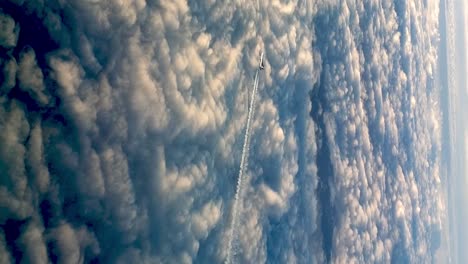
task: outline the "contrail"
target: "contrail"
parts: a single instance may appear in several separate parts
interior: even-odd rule
[[[259,70],[257,70],[255,76],[254,83],[254,87],[252,93],[248,114],[243,146],[240,166],[238,179],[236,189],[235,197],[232,210],[232,217],[230,229],[228,235],[228,241],[227,256],[225,262],[227,264],[232,263],[232,258],[234,254],[233,249],[233,242],[237,235],[236,231],[239,219],[239,204],[241,204],[243,195],[243,183],[244,173],[248,160],[248,154],[249,150],[251,121],[254,113],[255,96],[257,91],[258,85],[258,78]]]

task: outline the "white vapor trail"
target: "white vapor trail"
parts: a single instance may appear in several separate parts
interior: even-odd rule
[[[239,219],[239,204],[241,203],[243,195],[243,189],[244,172],[247,165],[250,140],[250,135],[251,121],[254,114],[255,95],[257,91],[258,85],[258,80],[259,70],[257,69],[255,76],[254,83],[254,87],[252,93],[248,114],[243,146],[240,166],[239,173],[236,190],[232,212],[232,219],[230,229],[228,235],[228,241],[227,256],[225,262],[227,264],[232,263],[232,258],[234,254],[233,249],[233,241],[237,236],[236,232]]]

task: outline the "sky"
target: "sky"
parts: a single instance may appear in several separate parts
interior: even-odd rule
[[[457,88],[444,90],[437,80],[443,79],[440,61],[439,1],[311,1],[307,0],[237,1],[133,0],[103,1],[59,0],[3,0],[0,17],[0,263],[223,263],[230,254],[234,263],[430,263],[435,260],[445,263],[465,243],[461,235],[451,244],[466,214],[460,208],[465,198],[460,191],[466,180],[446,173],[463,174],[459,144],[465,137],[459,109],[463,107]],[[248,152],[239,200],[235,201],[242,151]],[[447,63],[445,81],[450,84],[464,76]],[[249,104],[257,71],[259,88],[255,103]],[[253,112],[250,137],[245,137],[248,111]],[[258,71],[259,57],[264,52],[265,70]],[[459,57],[446,53],[446,60]],[[463,36],[456,34],[458,47]]]
[[[447,196],[449,227],[446,235],[449,242],[449,250],[452,263],[463,263],[468,257],[468,253],[464,249],[468,242],[468,231],[465,227],[465,224],[468,219],[468,212],[466,208],[468,197],[465,192],[468,182],[468,168],[465,164],[468,159],[468,129],[467,125],[468,120],[465,114],[467,110],[466,105],[468,98],[468,84],[466,78],[468,71],[466,66],[468,58],[466,51],[467,41],[467,5],[462,1],[453,1],[454,8],[452,12],[447,11],[447,20],[451,18],[455,21],[452,33],[452,37],[447,33],[447,70],[449,78],[447,84],[441,84],[446,89],[448,98],[448,113],[445,118],[445,126],[448,126],[448,134],[444,137],[449,138],[445,148],[450,151],[447,175]],[[448,33],[450,27],[446,24],[447,31]],[[452,39],[452,44],[450,44],[450,39]],[[445,70],[441,64],[441,69]]]

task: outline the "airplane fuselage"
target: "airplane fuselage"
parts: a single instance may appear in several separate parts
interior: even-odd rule
[[[264,68],[264,64],[263,57],[264,59],[264,54],[263,50],[260,57],[259,68],[261,70],[265,69]]]

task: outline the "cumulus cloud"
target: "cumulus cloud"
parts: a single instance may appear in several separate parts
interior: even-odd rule
[[[0,12],[0,46],[4,47],[5,48],[13,48],[16,46],[18,38],[19,28],[18,24],[16,24],[14,19],[10,16],[7,14],[2,13],[4,12]]]
[[[93,261],[124,263],[165,263],[222,262],[226,256],[227,238],[247,116],[247,105],[260,52],[265,51],[266,65],[260,76],[258,101],[252,127],[251,144],[235,259],[242,263],[386,262],[404,257],[412,261],[424,261],[431,257],[428,235],[438,223],[435,194],[438,187],[439,115],[435,90],[426,89],[431,80],[436,61],[437,7],[432,1],[398,6],[391,3],[312,3],[308,1],[158,1],[111,1],[100,3],[69,1],[7,1],[0,16],[1,73],[0,100],[0,172],[0,227],[0,263],[15,259],[75,263],[85,263]]]
[[[38,104],[44,105],[48,103],[48,99],[44,92],[44,88],[43,75],[40,69],[37,64],[34,51],[30,49],[25,49],[20,55],[20,60],[19,60],[17,77],[19,82],[20,89],[29,93],[31,97],[33,97]]]
[[[48,261],[47,251],[43,236],[43,228],[31,224],[25,228],[19,239],[19,245],[24,249],[22,261],[23,260],[26,262],[47,263]]]
[[[437,103],[437,92],[427,87],[433,78],[431,68],[435,68],[437,42],[433,41],[437,32],[429,30],[437,27],[438,10],[434,3],[424,6],[387,3],[381,8],[370,2],[363,5],[356,5],[343,2],[336,10],[335,15],[323,14],[318,16],[318,23],[324,26],[326,22],[335,25],[330,32],[318,33],[318,42],[323,43],[321,55],[326,70],[321,74],[319,90],[314,96],[323,109],[323,114],[318,109],[315,119],[325,140],[318,152],[329,149],[329,160],[334,176],[318,175],[330,192],[322,203],[322,210],[331,205],[335,219],[334,228],[327,231],[333,239],[327,241],[328,260],[339,263],[360,262],[430,262],[434,254],[429,235],[433,227],[441,224],[430,214],[439,215],[444,209],[437,205],[437,191],[440,187],[439,178],[440,128],[439,130],[440,115]],[[420,30],[424,25],[431,25],[428,31]]]

